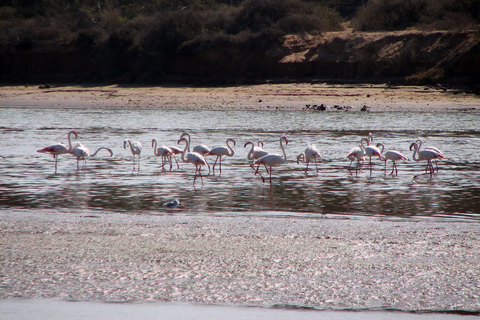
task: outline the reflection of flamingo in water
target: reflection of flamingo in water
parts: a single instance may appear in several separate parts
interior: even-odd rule
[[[135,167],[135,155],[139,156],[138,157],[138,161],[137,170],[139,173],[140,165],[140,155],[142,151],[142,146],[140,142],[136,141],[132,141],[128,139],[125,139],[123,143],[123,148],[126,149],[126,145],[127,143],[129,144],[132,155],[133,165],[133,170],[131,171],[134,171]]]
[[[363,138],[361,139],[361,143],[364,148],[367,157],[368,156],[370,160],[370,178],[372,174],[372,158],[373,156],[377,156],[382,160],[384,160],[378,147],[370,145],[370,144],[373,140],[373,134],[369,132],[369,136],[367,140],[367,138]],[[367,146],[363,146],[363,145],[364,140],[367,144]]]
[[[220,174],[219,172],[219,177],[221,176],[221,172],[222,156],[226,156],[231,157],[234,155],[234,151],[230,145],[229,146],[229,142],[233,142],[234,146],[236,145],[235,139],[234,141],[231,137],[226,140],[226,148],[225,146],[221,146],[213,148],[205,155],[212,155],[217,156],[217,157],[213,166],[213,174],[215,174],[215,167],[218,160],[220,160],[219,163],[219,168]]]
[[[420,150],[422,145],[422,141],[420,140],[415,141],[417,142],[413,142],[410,146],[410,150],[414,150],[413,159],[413,160],[418,161],[426,160],[427,161],[427,165],[424,172],[428,173],[428,170],[431,175],[435,170],[432,164],[432,160],[441,159],[445,159],[445,157],[437,148],[431,147],[428,149]],[[437,170],[438,172],[438,167]]]
[[[353,147],[350,151],[347,157],[347,158],[351,159],[351,162],[349,167],[349,171],[351,171],[351,167],[354,159],[357,159],[356,169],[356,174],[358,174],[358,172],[361,168],[361,166],[360,161],[364,161],[366,157],[365,148],[364,150],[363,145],[360,144],[358,147]]]
[[[184,137],[178,140],[179,145],[183,140],[186,144],[185,149],[182,154],[181,158],[182,162],[189,163],[191,163],[196,166],[195,173],[193,184],[194,186],[197,177],[197,173],[199,175],[202,181],[202,187],[203,185],[203,178],[200,171],[202,165],[208,165],[208,163],[206,162],[204,157],[200,154],[196,152],[190,152],[190,146],[188,141],[189,140]]]
[[[392,176],[395,170],[395,175],[398,175],[398,171],[396,163],[396,161],[404,160],[408,160],[405,156],[398,151],[394,150],[389,150],[384,153],[383,154],[385,147],[382,143],[377,143],[376,147],[380,148],[381,146],[381,152],[383,155],[385,163],[385,175],[386,173],[387,160],[391,160],[393,163],[392,171],[390,174]]]
[[[86,163],[86,159],[89,157],[93,157],[101,150],[107,150],[110,154],[110,156],[113,156],[113,153],[111,149],[106,147],[101,147],[97,149],[94,153],[90,155],[90,152],[88,148],[81,143],[79,141],[76,146],[70,153],[72,153],[77,159],[77,171],[79,171],[80,170],[79,165],[79,161],[83,159],[83,164],[82,171],[85,171]]]
[[[306,168],[305,173],[307,173],[309,164],[312,161],[316,162],[315,163],[316,168],[316,172],[318,172],[317,159],[321,159],[323,157],[322,156],[318,150],[313,144],[309,144],[307,148],[305,149],[303,153],[299,154],[297,157],[297,164],[299,164],[299,161],[302,160],[307,163],[307,167]]]
[[[272,167],[275,166],[281,165],[286,163],[287,159],[286,153],[283,145],[283,141],[285,141],[286,146],[288,143],[288,139],[284,136],[283,135],[280,139],[280,146],[282,150],[283,154],[283,156],[282,156],[278,154],[272,154],[270,153],[254,161],[251,165],[252,169],[256,165],[264,164],[266,167],[270,167],[269,173],[270,175],[270,185],[272,188]],[[258,172],[258,166],[255,172],[255,175],[258,174],[262,177],[263,182],[265,182],[265,178]]]
[[[52,145],[39,150],[37,150],[37,152],[42,153],[48,153],[52,155],[54,157],[55,161],[55,170],[54,174],[58,173],[57,172],[57,168],[58,156],[62,154],[70,153],[70,152],[72,148],[71,141],[71,137],[72,133],[77,139],[77,134],[75,130],[71,130],[68,134],[68,148],[65,144],[61,143]]]
[[[172,169],[172,160],[173,152],[171,148],[165,145],[161,145],[160,147],[157,147],[157,143],[156,139],[152,139],[152,146],[154,150],[154,155],[162,157],[162,163],[161,167],[164,168],[164,166],[168,161],[170,164],[170,172]],[[178,163],[177,161],[177,165],[178,167]]]

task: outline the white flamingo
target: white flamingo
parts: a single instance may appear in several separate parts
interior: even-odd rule
[[[252,147],[247,156],[248,161],[249,160],[255,160],[260,158],[268,154],[270,152],[263,150],[263,142],[259,140],[258,142],[258,146],[254,145],[253,141],[248,141],[244,144],[244,148],[248,146],[247,145],[251,144],[253,146]],[[258,171],[258,167],[261,165],[258,165],[256,169],[252,167],[253,171]],[[268,170],[266,166],[265,167],[268,174]]]
[[[140,165],[140,155],[142,151],[142,145],[140,142],[136,141],[132,141],[128,139],[125,139],[123,143],[123,148],[126,149],[126,144],[128,143],[130,147],[131,153],[132,153],[133,167],[132,171],[134,171],[135,167],[135,155],[139,156],[138,157],[138,161],[137,170],[139,173]]]
[[[398,176],[398,171],[396,163],[396,161],[405,160],[409,160],[403,154],[398,151],[394,150],[389,150],[384,153],[383,154],[385,147],[382,143],[377,143],[377,148],[381,148],[381,152],[384,158],[385,164],[385,175],[386,173],[387,160],[391,160],[393,162],[392,171],[390,174],[392,176],[395,170],[395,175]]]
[[[200,154],[196,152],[190,152],[190,145],[188,140],[184,137],[182,137],[182,138],[178,140],[179,145],[183,140],[186,144],[185,149],[182,154],[181,158],[182,162],[189,163],[191,163],[196,166],[195,173],[193,184],[194,186],[197,177],[197,173],[199,175],[202,181],[202,187],[203,185],[203,179],[201,173],[201,166],[203,165],[207,165],[208,167],[208,163],[206,162],[204,157]]]
[[[432,146],[428,146],[423,148],[426,150],[432,150],[436,152],[440,155],[444,157],[442,158],[445,159],[445,157],[443,153],[437,148]],[[416,139],[416,143],[420,145],[422,144],[422,140],[418,139],[417,141]],[[438,173],[438,166],[437,159],[435,159],[436,170]],[[433,169],[433,166],[432,167]]]
[[[229,144],[230,141],[235,147],[236,143],[234,139],[230,138],[229,137],[226,141],[226,148],[225,146],[221,146],[213,148],[206,154],[206,156],[211,155],[213,155],[217,157],[213,166],[213,175],[215,175],[215,167],[218,160],[220,160],[219,163],[219,168],[220,174],[219,172],[219,177],[221,176],[221,172],[222,156],[226,156],[231,157],[234,155],[234,151],[230,145]]]
[[[374,146],[370,144],[373,140],[373,134],[369,132],[369,138],[363,138],[361,139],[361,143],[364,148],[366,154],[369,158],[370,162],[370,178],[372,174],[372,157],[377,156],[383,161],[384,160],[378,147]],[[364,146],[363,145],[364,140],[367,144],[368,145]]]
[[[322,159],[322,156],[318,150],[313,144],[309,144],[307,148],[305,149],[303,153],[299,154],[297,157],[297,164],[299,164],[299,161],[302,160],[307,164],[305,171],[305,173],[307,173],[309,165],[310,162],[314,161],[315,163],[316,168],[316,172],[318,172],[317,159]]]
[[[79,141],[77,144],[70,153],[74,155],[77,159],[77,171],[79,171],[80,170],[79,165],[79,161],[83,159],[83,165],[82,169],[83,173],[85,171],[86,163],[86,159],[90,157],[94,157],[100,150],[107,150],[110,154],[110,156],[113,156],[113,153],[111,149],[106,147],[101,147],[97,149],[94,153],[90,155],[90,152],[88,148],[81,143]]]
[[[201,145],[197,145],[192,148],[192,151],[198,153],[204,157],[206,156],[206,155],[210,150],[210,149],[207,145],[203,144],[199,144]],[[183,132],[180,137],[180,139],[187,137],[188,139],[188,145],[191,146],[191,139],[190,134],[186,133],[188,132]],[[209,171],[210,174],[210,165],[208,165]]]
[[[283,141],[285,141],[285,144],[288,145],[288,141],[286,137],[285,136],[281,136],[280,141],[280,146],[282,150],[283,154],[283,156],[278,154],[274,154],[270,153],[254,161],[251,165],[252,169],[255,165],[259,165],[262,164],[270,168],[269,172],[270,176],[270,187],[272,187],[272,167],[280,165],[286,163],[287,159],[286,153],[283,145]],[[258,174],[262,177],[263,182],[265,182],[265,178],[262,176],[258,170],[259,166],[258,166],[255,172],[255,175]]]
[[[353,147],[350,151],[347,157],[351,160],[349,168],[349,171],[351,171],[351,167],[353,162],[356,158],[357,161],[356,168],[356,174],[358,174],[358,171],[361,170],[361,166],[360,161],[362,161],[362,162],[366,159],[366,155],[365,150],[361,144],[357,147]]]
[[[427,165],[424,172],[428,173],[428,170],[432,175],[435,170],[432,164],[432,160],[441,159],[445,159],[445,156],[440,152],[435,151],[436,148],[432,149],[433,148],[421,150],[422,142],[421,140],[417,140],[417,142],[413,142],[410,146],[410,151],[414,150],[413,159],[415,161],[421,161],[425,160],[427,161]]]
[[[52,155],[54,157],[55,161],[55,170],[54,174],[58,173],[57,172],[57,168],[58,156],[62,154],[70,153],[70,152],[72,148],[71,141],[71,137],[72,133],[77,139],[77,134],[75,130],[72,130],[68,132],[68,148],[66,145],[62,143],[51,145],[42,149],[37,150],[37,152],[42,153],[48,153]]]
[[[152,146],[154,150],[154,155],[156,156],[160,156],[162,159],[162,163],[161,167],[164,168],[165,165],[168,161],[170,164],[170,172],[172,169],[172,160],[173,152],[171,148],[165,145],[160,145],[162,146],[157,147],[157,143],[156,139],[152,139]],[[177,165],[178,167],[178,163],[177,161]],[[176,162],[176,157],[175,160]]]
[[[173,154],[174,155],[172,155],[177,164],[177,169],[179,169],[179,165],[177,159],[176,160],[176,155],[182,154],[183,152],[184,151],[176,146],[167,146],[172,150]]]

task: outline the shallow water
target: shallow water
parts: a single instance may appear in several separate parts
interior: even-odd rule
[[[210,111],[67,109],[24,109],[0,108],[0,132],[2,136],[0,147],[0,208],[5,209],[55,209],[59,211],[112,211],[138,214],[253,215],[257,216],[340,217],[374,217],[404,219],[434,218],[473,221],[480,221],[480,113],[365,113],[294,111]],[[199,179],[193,186],[194,166],[183,162],[172,171],[161,170],[159,157],[154,156],[150,141],[154,138],[161,144],[176,145],[182,132],[190,132],[193,145],[203,143],[211,147],[223,145],[228,137],[236,139],[235,156],[222,160],[222,175],[206,175],[209,169],[202,169],[204,186]],[[389,149],[397,149],[411,160],[398,163],[398,177],[390,176],[391,162],[385,174],[383,161],[373,159],[373,172],[371,178],[367,161],[359,175],[349,172],[350,161],[346,157],[350,149],[370,132],[374,133],[374,143],[381,142]],[[286,147],[288,163],[273,169],[273,187],[254,176],[247,159],[248,149],[242,147],[246,141],[262,139],[265,150],[280,153],[279,139],[281,135],[287,136],[289,143]],[[43,147],[60,142],[67,143],[67,132],[76,129],[79,140],[93,151],[102,146],[111,148],[115,154],[111,157],[102,152],[87,161],[85,172],[77,172],[76,161],[71,155],[61,155],[58,164],[58,172],[54,176],[54,160],[52,156],[35,152]],[[424,175],[425,163],[412,161],[412,153],[408,148],[415,139],[422,139],[424,144],[438,147],[447,157],[438,163],[439,173]],[[318,174],[313,168],[305,175],[305,163],[296,164],[296,156],[304,150],[308,143],[314,143],[323,155]],[[132,170],[132,154],[121,147],[125,138],[141,141],[143,145],[139,172]],[[161,205],[176,198],[181,202],[179,208],[167,209]]]

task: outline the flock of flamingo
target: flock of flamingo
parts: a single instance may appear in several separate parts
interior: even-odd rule
[[[226,156],[231,157],[235,154],[232,145],[236,146],[235,140],[231,138],[226,139],[226,146],[210,148],[203,144],[195,145],[190,152],[191,139],[189,133],[183,132],[177,144],[185,143],[184,150],[176,146],[158,145],[156,140],[152,138],[152,147],[155,155],[162,158],[162,168],[169,164],[171,172],[175,160],[178,169],[180,167],[175,156],[180,155],[181,161],[195,165],[195,173],[193,182],[195,186],[196,178],[200,177],[203,187],[203,178],[201,172],[202,166],[207,166],[211,172],[210,164],[206,160],[207,156],[217,156],[213,166],[213,175],[215,175],[215,168],[218,162],[220,178],[221,174],[222,157]],[[395,150],[384,151],[385,147],[382,143],[373,144],[373,134],[369,133],[368,137],[361,139],[359,146],[352,148],[346,158],[351,160],[349,169],[351,173],[353,161],[357,160],[354,170],[356,174],[361,170],[362,162],[369,158],[370,177],[372,173],[372,157],[377,157],[385,162],[385,175],[387,168],[388,159],[393,163],[390,175],[398,175],[397,161],[408,160],[403,154]],[[272,168],[287,163],[287,158],[284,144],[288,145],[288,140],[285,136],[281,136],[279,141],[282,154],[271,153],[263,149],[263,143],[259,141],[256,146],[252,141],[245,142],[244,147],[251,146],[247,159],[252,161],[250,165],[255,175],[259,175],[265,183],[265,178],[260,171],[260,167],[264,166],[269,177],[270,184],[272,188]],[[78,141],[72,146],[71,136],[78,138],[77,132],[73,130],[68,133],[68,146],[62,143],[55,144],[36,151],[40,153],[47,153],[53,156],[55,160],[55,175],[57,171],[58,156],[64,154],[71,154],[77,158],[77,171],[81,170],[79,162],[83,161],[82,171],[85,171],[87,157],[93,157],[101,150],[107,150],[112,157],[113,153],[110,148],[101,147],[91,154],[88,148]],[[439,149],[430,146],[422,149],[422,140],[417,140],[410,145],[410,151],[413,151],[413,161],[427,161],[424,173],[432,175],[435,171],[432,161],[446,158]],[[309,144],[302,153],[297,156],[297,165],[302,161],[306,164],[305,174],[311,162],[315,162],[316,172],[318,172],[317,160],[321,159],[322,155],[313,144]],[[140,170],[140,157],[142,150],[142,143],[127,139],[122,143],[125,150],[128,145],[132,154],[133,166],[133,171]],[[438,167],[436,163],[436,170],[438,173]],[[137,157],[137,163],[134,162]]]

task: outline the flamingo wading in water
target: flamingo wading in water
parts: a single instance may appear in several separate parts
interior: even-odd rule
[[[156,139],[152,139],[152,146],[154,150],[154,155],[156,156],[160,156],[162,159],[162,163],[161,167],[164,168],[165,165],[168,161],[170,164],[170,172],[172,169],[172,157],[174,154],[171,148],[165,145],[161,145],[160,147],[157,147],[157,143]],[[175,157],[175,161],[177,161],[176,158]],[[178,166],[178,162],[177,162],[177,166]]]
[[[398,171],[396,163],[396,161],[404,160],[408,160],[403,154],[398,151],[394,150],[389,150],[384,153],[383,154],[385,147],[382,143],[377,143],[376,147],[378,148],[382,147],[381,152],[383,156],[385,163],[385,175],[386,173],[387,160],[391,160],[393,164],[392,168],[392,172],[389,174],[392,175],[395,171],[395,175],[398,176]]]
[[[361,139],[361,143],[364,149],[366,154],[369,158],[370,168],[370,178],[372,174],[372,157],[377,156],[383,161],[384,160],[378,147],[370,145],[370,144],[373,140],[373,134],[369,132],[369,136],[367,140],[367,138],[363,138]],[[364,140],[367,144],[367,146],[363,146],[363,145]]]
[[[360,144],[358,147],[354,147],[352,148],[347,156],[347,158],[351,159],[349,170],[351,173],[351,167],[354,159],[357,159],[356,169],[356,175],[357,175],[359,170],[361,170],[361,166],[360,161],[364,161],[366,157],[365,149],[364,149],[363,145]]]
[[[206,154],[206,156],[211,155],[217,156],[217,157],[213,166],[213,175],[215,175],[215,167],[217,163],[218,159],[219,161],[219,168],[220,174],[219,172],[219,177],[221,176],[221,172],[222,156],[226,156],[231,157],[234,155],[234,151],[230,145],[229,144],[230,141],[235,147],[236,143],[232,138],[228,138],[226,141],[226,148],[225,146],[221,146],[213,148]]]
[[[89,157],[94,157],[101,150],[107,150],[110,154],[110,156],[113,156],[113,153],[111,149],[106,147],[101,147],[97,149],[94,153],[90,155],[90,152],[88,148],[81,143],[77,143],[76,147],[70,152],[77,158],[77,171],[79,171],[80,170],[79,165],[79,161],[83,159],[83,165],[82,169],[83,173],[85,171],[86,163],[86,159]]]
[[[428,173],[428,171],[432,175],[435,170],[432,164],[432,160],[441,159],[445,159],[445,157],[438,149],[430,147],[431,148],[427,149],[421,150],[422,142],[421,140],[416,140],[418,141],[414,142],[410,145],[410,151],[414,150],[413,159],[415,161],[421,161],[425,160],[427,161],[427,165],[424,172]]]
[[[286,153],[283,145],[283,141],[285,141],[285,144],[288,145],[288,141],[286,137],[285,136],[281,136],[280,141],[280,146],[282,150],[283,154],[283,156],[278,154],[274,154],[270,153],[254,161],[251,165],[253,169],[255,165],[259,165],[262,164],[270,168],[269,172],[270,176],[270,187],[272,187],[272,167],[280,165],[286,163],[287,159]],[[262,176],[258,170],[259,166],[258,166],[255,172],[255,175],[258,174],[262,177],[263,182],[265,182],[265,178]]]
[[[314,161],[315,162],[316,172],[318,172],[317,159],[322,159],[322,156],[318,150],[313,144],[309,144],[307,148],[305,148],[304,152],[297,156],[297,165],[301,159],[307,164],[305,171],[305,173],[307,173],[310,161]]]
[[[52,145],[39,150],[37,150],[37,152],[42,153],[48,153],[52,155],[54,157],[55,161],[55,169],[54,174],[58,173],[57,172],[57,168],[58,156],[62,154],[70,153],[72,149],[71,141],[71,137],[72,133],[77,139],[77,134],[75,130],[71,130],[68,134],[68,148],[65,144],[61,143]]]
[[[139,156],[138,157],[137,173],[138,171],[139,173],[140,165],[140,155],[142,151],[142,145],[140,142],[136,141],[132,141],[128,139],[125,139],[123,143],[123,148],[126,149],[127,142],[129,144],[132,155],[133,164],[133,168],[132,171],[135,171],[135,155]]]
[[[196,152],[190,152],[190,145],[188,140],[184,137],[178,140],[179,145],[183,140],[186,144],[185,149],[182,154],[181,158],[182,162],[188,163],[192,163],[195,167],[195,174],[193,184],[195,187],[195,182],[197,177],[197,173],[200,177],[202,182],[202,187],[203,185],[203,179],[201,173],[201,166],[204,165],[208,165],[208,163],[206,162],[204,157],[200,154]]]

